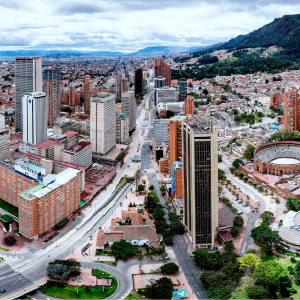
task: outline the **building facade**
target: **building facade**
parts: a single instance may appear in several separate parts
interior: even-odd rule
[[[45,69],[43,75],[43,91],[46,93],[48,102],[47,105],[48,125],[53,126],[53,125],[59,116],[60,114],[60,88],[61,74],[59,70],[49,69]]]
[[[161,76],[156,78],[155,79],[155,88],[161,88],[165,86],[165,78]]]
[[[179,81],[179,100],[180,102],[184,102],[187,97],[187,79],[185,78],[181,78]]]
[[[168,64],[163,61],[163,59],[155,59],[155,77],[157,77],[161,76],[165,78],[165,85],[169,87],[171,87],[171,68]]]
[[[177,102],[177,93],[176,88],[172,88],[165,87],[161,88],[155,89],[155,102],[156,104],[161,103],[166,103]]]
[[[291,88],[293,89],[287,89],[284,94],[285,109],[284,113],[285,117],[285,122],[284,127],[286,130],[293,131],[299,131],[300,129],[300,99],[298,94],[298,90],[295,88]]]
[[[34,92],[32,93],[25,93],[23,97],[23,142],[35,145],[47,140],[47,118],[45,117],[47,114],[47,98],[45,92]]]
[[[90,112],[90,104],[91,98],[90,100],[91,95],[90,94],[91,90],[90,81],[90,77],[89,75],[85,75],[84,78],[84,109],[85,113]]]
[[[119,144],[127,144],[129,140],[129,120],[128,116],[121,112],[120,113],[116,115],[116,143]]]
[[[10,134],[9,129],[0,129],[0,161],[7,160],[11,159],[10,158]]]
[[[86,168],[89,168],[92,164],[92,147],[91,143],[82,141],[70,148],[62,152],[62,161],[65,162],[70,163],[76,166],[82,166]]]
[[[122,93],[128,91],[128,83],[127,79],[117,76],[116,79],[116,85],[115,83],[116,89],[116,99],[120,100],[122,97]]]
[[[123,113],[128,116],[129,122],[129,131],[132,131],[136,126],[136,118],[137,108],[136,99],[133,91],[125,91],[127,92],[123,92],[121,96],[121,108]]]
[[[92,149],[94,153],[102,155],[106,155],[115,147],[116,143],[116,124],[115,117],[116,113],[115,100],[115,95],[110,95],[106,93],[100,93],[95,97],[91,98],[91,111],[92,111],[90,123],[90,140],[92,144]]]
[[[190,96],[186,98],[185,101],[185,113],[186,115],[193,114],[194,114],[195,110],[194,102],[194,98]]]
[[[16,131],[22,131],[23,122],[22,99],[24,94],[30,92],[43,92],[42,81],[42,61],[41,57],[17,57],[15,61],[15,123]]]
[[[213,117],[207,116],[192,116],[191,121],[183,121],[183,204],[184,214],[183,219],[194,246],[205,247],[210,247],[212,250],[214,246],[214,240],[217,236],[218,218],[218,152],[217,129],[217,122]]]
[[[135,95],[137,95],[144,92],[143,85],[144,87],[143,76],[143,70],[141,69],[137,69],[135,72],[135,82],[134,80],[135,84]]]

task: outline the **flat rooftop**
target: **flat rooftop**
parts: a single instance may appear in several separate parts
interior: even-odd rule
[[[73,155],[81,151],[85,148],[91,145],[91,143],[90,142],[86,142],[82,141],[83,142],[80,142],[70,148],[69,149],[64,151],[66,153]]]
[[[31,170],[37,173],[39,173],[43,171],[44,169],[44,168],[37,166],[28,162],[20,161],[15,163],[22,166],[23,166],[23,167]]]

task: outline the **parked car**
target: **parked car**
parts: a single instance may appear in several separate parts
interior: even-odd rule
[[[0,289],[0,293],[3,293],[7,291],[4,289]]]
[[[243,202],[240,200],[239,199],[238,204],[241,204]]]
[[[238,215],[242,215],[243,213],[244,212],[240,211],[239,210]]]

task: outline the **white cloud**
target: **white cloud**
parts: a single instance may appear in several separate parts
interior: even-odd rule
[[[294,13],[300,10],[300,6],[296,0],[286,1],[255,0],[246,3],[238,0],[217,1],[177,0],[113,0],[109,1],[99,0],[71,0],[13,0],[0,3],[1,18],[0,29],[0,45],[18,48],[27,46],[33,48],[39,47],[52,48],[72,47],[74,49],[85,49],[127,51],[132,51],[149,46],[163,45],[176,46],[198,46],[204,44],[211,44],[225,41],[240,34],[245,34],[266,24],[286,13]]]

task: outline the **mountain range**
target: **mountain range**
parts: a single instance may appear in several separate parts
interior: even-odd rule
[[[27,50],[20,50],[0,51],[0,57],[8,57],[31,56],[40,56],[44,57],[47,56],[150,56],[173,55],[189,53],[195,51],[199,50],[204,48],[204,46],[194,47],[169,46],[168,46],[157,46],[153,47],[148,47],[129,54],[127,53],[108,51],[88,51],[66,50],[41,50],[37,49]]]

